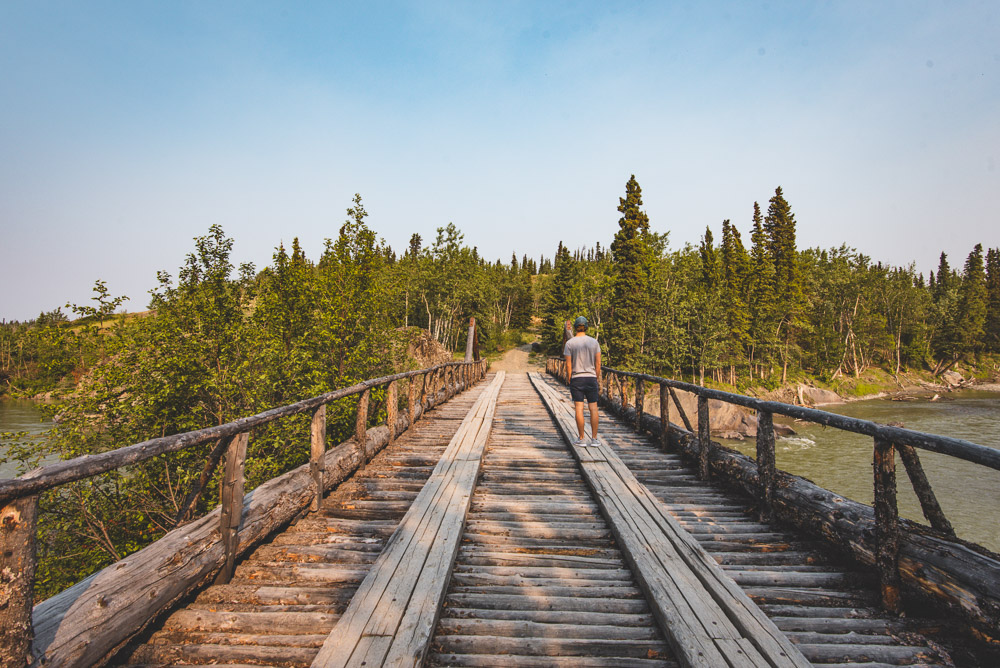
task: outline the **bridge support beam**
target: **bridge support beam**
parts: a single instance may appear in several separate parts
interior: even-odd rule
[[[365,389],[361,395],[358,404],[356,416],[355,431],[355,435],[356,443],[360,451],[362,466],[368,463],[368,455],[366,447],[368,410],[370,397],[370,390]]]
[[[645,392],[644,381],[640,378],[635,378],[635,429],[637,433],[641,433],[642,429],[642,418],[644,407],[644,396]]]
[[[880,438],[875,438],[873,463],[874,473],[874,510],[876,529],[876,549],[875,560],[879,574],[883,605],[887,610],[897,613],[901,611],[899,561],[899,523],[896,490],[895,461],[895,449],[893,443]]]
[[[756,457],[759,487],[759,518],[761,522],[769,522],[774,518],[773,506],[774,483],[776,472],[775,439],[773,424],[773,413],[760,410],[757,415]]]
[[[386,388],[386,415],[387,413],[386,423],[389,429],[389,444],[393,443],[396,437],[396,424],[398,408],[397,388],[396,381],[391,381]]]
[[[670,404],[669,387],[664,383],[660,383],[659,388],[659,400],[661,427],[661,449],[665,451],[669,449],[672,429],[670,423]]]
[[[324,459],[326,447],[326,404],[316,408],[311,421],[311,439],[310,472],[314,489],[314,494],[310,509],[315,512],[319,509],[323,494]]]
[[[228,444],[225,463],[225,476],[221,491],[221,516],[220,527],[225,553],[225,561],[215,581],[216,584],[227,584],[232,578],[234,572],[239,540],[239,528],[242,517],[242,511],[244,496],[244,473],[248,436],[246,431],[233,437]]]
[[[709,480],[709,452],[711,448],[710,431],[710,417],[709,412],[708,399],[698,395],[697,405],[698,417],[699,463],[699,468],[698,477],[702,480]]]
[[[0,509],[0,667],[23,667],[30,663],[32,642],[34,636],[32,620],[34,579],[36,564],[36,532],[39,496],[35,495],[15,500]]]

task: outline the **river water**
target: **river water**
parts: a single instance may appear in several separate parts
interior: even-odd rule
[[[26,400],[20,400],[2,399],[0,403],[0,432],[10,432],[15,433],[26,432],[25,436],[16,440],[28,444],[35,442],[45,434],[52,426],[52,422],[44,415],[37,402]],[[19,474],[17,463],[4,461],[0,465],[0,478],[10,478]],[[0,457],[6,456],[6,448],[4,443],[0,441]]]
[[[781,469],[808,478],[820,486],[862,503],[871,504],[873,499],[872,438],[808,423],[795,421],[788,424],[798,433],[794,436],[778,438],[776,445],[777,466]],[[881,423],[902,422],[907,428],[965,439],[983,445],[1000,449],[1000,394],[970,391],[945,395],[944,399],[934,402],[923,399],[911,402],[872,400],[825,407],[828,411]],[[918,450],[919,456],[940,504],[959,536],[1000,552],[1000,519],[995,512],[1000,506],[1000,472],[940,454]],[[52,426],[35,402],[21,400],[2,400],[0,404],[0,432],[28,432],[30,438],[44,433]],[[897,484],[901,516],[924,522],[920,508],[901,463],[897,460]],[[755,456],[755,443],[750,440],[724,442],[745,454]],[[17,475],[16,464],[0,462],[0,479]]]
[[[808,478],[818,485],[859,502],[871,504],[873,500],[873,438],[799,421],[788,423],[797,432],[795,436],[779,437],[776,443],[777,468]],[[881,423],[902,422],[906,428],[964,439],[982,445],[1000,449],[1000,394],[974,391],[947,394],[940,400],[932,402],[925,398],[915,401],[870,400],[822,407],[826,411]],[[1000,505],[1000,472],[944,455],[918,449],[917,453],[942,509],[960,537],[1000,552],[1000,518],[996,512]],[[901,516],[927,524],[901,461],[897,458],[897,497]],[[726,445],[755,457],[755,444],[752,439],[743,442],[725,441]]]

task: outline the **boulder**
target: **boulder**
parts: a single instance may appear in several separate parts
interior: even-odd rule
[[[955,387],[964,384],[965,380],[959,372],[951,371],[943,372],[940,377],[945,384],[950,387]]]
[[[828,390],[801,385],[798,388],[799,400],[802,405],[815,406],[844,403],[844,400],[835,392]]]

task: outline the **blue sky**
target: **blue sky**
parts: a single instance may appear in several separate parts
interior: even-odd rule
[[[142,310],[159,268],[175,273],[196,237],[218,222],[235,241],[234,260],[265,266],[277,244],[299,237],[309,257],[317,258],[325,238],[335,236],[355,191],[362,194],[372,227],[397,250],[416,232],[430,242],[436,228],[454,222],[485,257],[509,259],[511,253],[552,256],[560,239],[571,247],[609,242],[617,228],[617,204],[630,173],[637,175],[653,229],[670,232],[672,247],[697,242],[707,225],[717,234],[728,217],[747,235],[754,200],[765,204],[779,184],[797,217],[799,247],[850,245],[879,260],[931,270],[943,249],[958,267],[975,243],[1000,247],[1000,3],[990,2],[664,3],[426,2],[4,2],[0,7],[0,319],[26,319],[65,303],[87,301],[97,278]]]

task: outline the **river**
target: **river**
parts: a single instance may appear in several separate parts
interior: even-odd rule
[[[26,432],[26,437],[18,440],[28,443],[41,437],[52,427],[52,422],[45,416],[37,402],[27,400],[3,399],[0,403],[0,432]],[[0,478],[8,478],[18,475],[17,464],[3,460],[0,464]],[[5,444],[0,444],[0,455],[6,455]]]
[[[776,443],[777,468],[808,478],[818,485],[859,502],[871,504],[873,499],[873,477],[872,468],[873,440],[868,437],[804,422],[787,422],[798,434],[779,438]],[[1000,449],[1000,393],[964,391],[945,395],[941,400],[932,402],[925,398],[915,401],[868,400],[822,407],[826,411],[881,423],[902,422],[906,428],[965,439],[981,445]],[[994,514],[1000,506],[1000,472],[944,455],[917,449],[929,481],[945,514],[960,537],[1000,552],[1000,519]],[[897,456],[897,484],[900,515],[926,524],[904,468]],[[755,457],[755,445],[752,439],[747,441],[725,441],[726,445]]]

